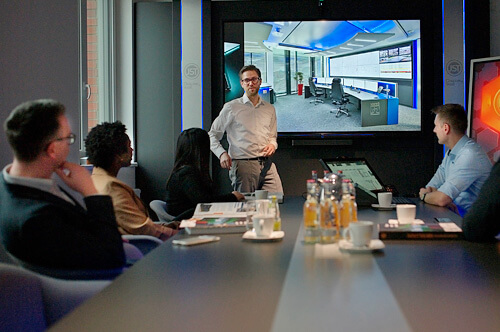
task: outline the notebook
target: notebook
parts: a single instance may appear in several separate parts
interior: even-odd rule
[[[386,191],[387,185],[386,187],[365,158],[332,158],[330,159],[319,159],[324,169],[334,172],[342,171],[343,175],[354,182],[356,186],[356,198],[358,206],[369,206],[378,203],[377,192]],[[402,197],[394,197],[397,195],[393,195],[393,204],[413,204],[412,200]],[[395,191],[394,187],[391,191]]]
[[[419,224],[398,224],[396,220],[389,220],[386,224],[377,224],[379,231],[379,238],[383,240],[397,239],[420,240],[428,240],[439,239],[443,240],[458,239],[463,239],[463,230],[453,222],[442,222],[438,223],[433,221]]]
[[[234,233],[243,233],[247,231],[246,226],[246,215],[243,202],[218,202],[216,203],[201,203],[197,204],[195,211],[191,219],[181,221],[180,228],[185,230],[189,235],[200,234],[211,234]]]

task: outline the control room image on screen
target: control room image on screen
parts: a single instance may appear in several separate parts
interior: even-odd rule
[[[224,36],[224,56],[225,100],[229,101],[242,95],[243,91],[239,81],[238,70],[242,65],[255,64],[262,72],[261,98],[274,104],[277,113],[279,134],[304,133],[420,132],[422,119],[421,112],[421,101],[420,20],[374,20],[370,21],[319,21],[231,22],[224,24],[225,36],[234,36],[231,30],[238,25],[240,30],[244,31],[243,42]],[[344,96],[339,101],[338,83],[334,83],[334,79],[339,82]]]

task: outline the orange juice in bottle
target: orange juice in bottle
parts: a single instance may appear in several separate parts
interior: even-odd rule
[[[304,241],[306,243],[318,243],[320,239],[319,237],[318,202],[317,197],[318,185],[314,179],[307,180],[307,190],[308,192],[306,201],[303,207],[303,214],[305,230]]]
[[[341,227],[343,228],[347,228],[352,220],[352,203],[350,199],[342,199],[341,206],[340,218],[341,220]]]
[[[352,218],[351,222],[356,222],[358,221],[357,216],[357,203],[355,201],[351,201],[352,207]]]
[[[358,221],[357,216],[357,210],[356,193],[354,183],[351,181],[349,181],[349,192],[351,196],[351,200],[352,208],[351,206],[352,212],[352,222],[354,222]]]
[[[354,205],[350,195],[349,186],[349,180],[345,179],[342,182],[342,197],[341,202],[340,221],[341,233],[342,235],[345,228],[349,227],[349,223],[353,221],[353,209]]]
[[[270,211],[274,214],[275,220],[273,228],[273,231],[281,231],[281,219],[280,214],[279,205],[277,201],[277,197],[274,195],[272,196],[271,197],[271,206]]]

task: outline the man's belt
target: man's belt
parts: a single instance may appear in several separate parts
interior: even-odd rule
[[[256,157],[252,158],[243,158],[233,159],[231,160],[242,161],[266,161],[270,158],[266,157]]]

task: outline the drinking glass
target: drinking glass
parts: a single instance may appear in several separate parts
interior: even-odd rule
[[[256,204],[255,200],[247,200],[244,207],[246,214],[246,229],[248,230],[252,230],[253,228],[253,223],[252,218],[255,214],[256,210]]]

